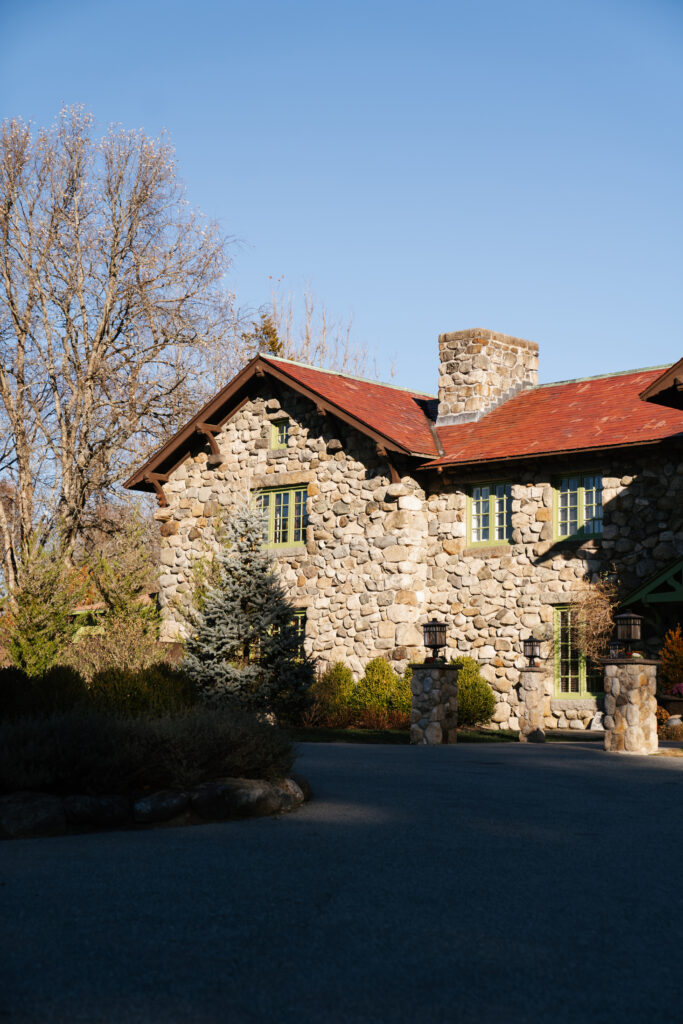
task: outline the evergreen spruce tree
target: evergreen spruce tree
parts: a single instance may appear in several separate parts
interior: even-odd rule
[[[196,614],[191,636],[187,643],[184,666],[208,701],[233,700],[242,706],[289,715],[304,709],[309,702],[308,692],[314,677],[313,663],[302,651],[291,607],[268,553],[263,546],[264,519],[261,510],[240,508],[230,516],[225,529],[226,547],[216,555],[219,565],[218,583],[208,589]]]

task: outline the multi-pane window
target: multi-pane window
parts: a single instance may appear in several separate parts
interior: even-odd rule
[[[572,608],[565,606],[555,608],[554,646],[555,650],[555,687],[557,696],[583,696],[602,692],[603,688],[599,670],[589,663],[579,647],[577,634],[576,613]]]
[[[287,419],[281,419],[271,423],[271,447],[274,449],[282,449],[287,447],[289,438],[290,428],[290,421]]]
[[[294,488],[266,490],[256,494],[255,504],[265,513],[264,532],[264,543],[270,546],[288,546],[304,544],[307,521],[306,507],[307,487],[292,487]]]
[[[576,535],[587,536],[598,536],[602,534],[603,511],[602,500],[602,476],[594,474],[576,475],[561,478],[558,482],[556,490],[557,512],[557,536],[562,538]]]
[[[511,487],[509,483],[491,483],[473,486],[470,494],[468,531],[470,544],[508,543],[511,538]]]

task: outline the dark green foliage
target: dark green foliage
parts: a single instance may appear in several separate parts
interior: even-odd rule
[[[32,676],[41,675],[54,664],[71,641],[77,628],[72,611],[84,594],[83,576],[70,567],[60,547],[57,543],[49,548],[34,548],[26,553],[21,585],[13,594],[13,603],[6,602],[7,610],[4,618],[3,641],[12,663]]]
[[[0,669],[0,718],[7,718],[23,716],[43,716],[70,709],[87,701],[88,694],[85,682],[78,672],[67,666],[54,666],[40,676],[30,676],[22,670],[14,667]]]
[[[480,672],[479,665],[473,658],[461,657],[452,661],[451,664],[460,668],[458,676],[458,727],[471,727],[477,725],[485,724],[491,720],[496,706],[496,700],[493,691]]]
[[[229,777],[276,779],[288,775],[295,760],[290,739],[284,731],[240,712],[197,707],[181,715],[152,718],[130,718],[80,709],[44,718],[22,719],[0,723],[0,793],[27,790],[65,794],[133,794],[164,789],[186,789],[205,781]]]
[[[395,672],[385,658],[377,657],[367,664],[364,675],[351,695],[350,706],[356,709],[368,709],[387,711],[410,712],[412,699],[409,682]]]
[[[89,689],[90,704],[93,708],[114,713],[133,715],[174,713],[186,710],[196,702],[197,694],[195,685],[186,673],[166,665],[158,664],[137,672],[113,668],[98,673],[93,677]]]
[[[196,613],[191,636],[187,643],[184,667],[197,684],[204,698],[215,704],[227,700],[244,707],[272,711],[291,718],[310,704],[309,690],[314,678],[313,664],[301,650],[292,610],[268,553],[263,548],[263,517],[259,511],[244,508],[234,511],[226,525],[226,548],[216,556],[219,563],[219,581],[203,595],[201,610]]]
[[[348,716],[348,705],[355,688],[353,673],[343,662],[337,662],[316,678],[311,688],[311,695],[313,699],[316,717],[322,720]]]
[[[0,718],[46,716],[79,706],[120,715],[164,714],[184,711],[197,701],[196,686],[186,674],[165,664],[160,664],[138,672],[122,669],[110,669],[97,674],[89,686],[77,671],[68,666],[55,666],[41,676],[29,676],[20,669],[8,668],[0,670]]]

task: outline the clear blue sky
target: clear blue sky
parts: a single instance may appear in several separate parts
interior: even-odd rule
[[[541,344],[541,379],[546,381],[674,361],[682,355],[683,3],[679,0],[493,0],[323,2],[319,0],[116,0],[1,0],[0,117],[16,115],[50,123],[63,103],[85,103],[100,121],[170,133],[191,199],[239,240],[230,282],[242,304],[257,306],[270,298],[270,274],[298,293],[306,282],[335,315],[354,315],[354,334],[376,350],[381,371],[395,358],[396,382],[432,392],[436,386],[436,337],[443,331],[481,325],[535,340]]]

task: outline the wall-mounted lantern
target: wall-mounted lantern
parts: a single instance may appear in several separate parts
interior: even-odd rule
[[[541,655],[541,642],[531,636],[523,641],[523,652],[528,661],[530,667],[537,667],[537,662]]]
[[[644,617],[634,613],[623,613],[615,617],[617,642],[625,644],[628,656],[632,653],[633,645],[642,643],[644,639],[644,628],[643,630]]]
[[[436,661],[440,660],[438,651],[446,646],[446,624],[433,619],[423,625],[424,642],[424,646],[432,650],[432,660]]]

